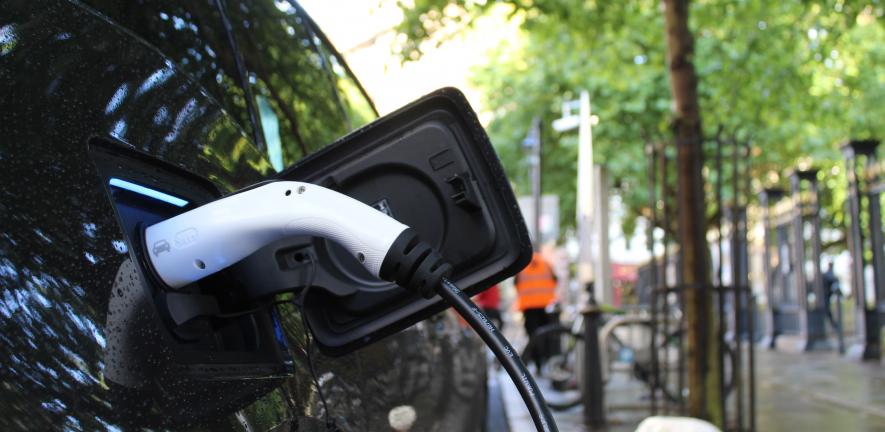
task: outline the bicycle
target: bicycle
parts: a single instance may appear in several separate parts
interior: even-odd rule
[[[657,389],[671,402],[679,402],[683,391],[669,379],[662,379],[679,366],[677,355],[662,355],[666,352],[680,349],[680,342],[685,329],[679,328],[659,333],[656,339],[657,358],[658,362],[657,374],[654,374],[653,357],[650,353],[652,322],[647,316],[626,314],[623,310],[612,309],[608,311],[612,315],[600,330],[600,343],[606,348],[600,351],[600,360],[604,365],[603,383],[607,383],[613,372],[614,360],[627,363],[633,377],[646,385],[650,390]],[[548,378],[553,389],[561,394],[548,398],[548,405],[554,410],[565,410],[580,404],[579,379],[584,362],[584,319],[582,314],[578,314],[570,324],[553,323],[538,328],[531,336],[520,354],[527,366],[532,358],[531,354],[536,347],[556,347],[537,368],[537,378]],[[618,330],[635,332],[635,327],[639,327],[640,343],[628,343],[618,334]],[[734,364],[735,354],[732,348],[726,345],[725,350],[727,362],[726,369]],[[725,375],[730,378],[726,383],[726,395],[734,386],[734,367]],[[671,360],[665,364],[661,363],[664,358]],[[635,342],[637,338],[633,337],[630,342]]]

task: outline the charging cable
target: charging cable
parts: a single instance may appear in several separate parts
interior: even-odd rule
[[[327,238],[343,246],[374,276],[397,284],[428,299],[438,294],[460,314],[489,347],[510,376],[525,402],[538,431],[548,432],[558,430],[542,394],[515,350],[481,311],[455,284],[448,280],[453,268],[434,248],[420,239],[415,231],[374,208],[347,196],[320,186],[301,182],[280,181],[262,184],[225,197],[146,228],[144,234],[149,260],[159,278],[173,289],[181,288],[232,265],[266,245],[281,238],[303,235]]]
[[[531,374],[530,374],[516,351],[483,312],[454,283],[444,278],[438,291],[441,297],[456,310],[474,330],[491,350],[507,372],[526,404],[535,425],[538,431],[558,431],[557,427],[548,406]]]
[[[313,355],[312,332],[304,308],[304,301],[312,288],[316,273],[316,269],[317,263],[316,258],[312,253],[308,253],[308,260],[310,267],[307,282],[301,293],[300,300],[293,299],[292,304],[298,309],[305,336],[305,343],[304,348],[309,370],[323,409],[325,424],[327,432],[336,432],[340,431],[336,423],[329,410],[322,386],[317,374]]]

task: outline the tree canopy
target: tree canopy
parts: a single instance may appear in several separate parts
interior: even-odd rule
[[[748,0],[729,2],[699,0],[691,5],[690,25],[695,37],[695,65],[698,73],[701,111],[707,136],[719,129],[751,143],[753,161],[751,171],[755,188],[782,182],[782,173],[801,163],[822,167],[826,223],[842,226],[845,180],[839,144],[847,138],[883,137],[885,112],[885,30],[881,21],[885,8],[881,1],[781,1]],[[398,30],[407,37],[398,49],[405,62],[419,58],[425,45],[440,41],[441,28],[450,34],[452,26],[468,27],[495,8],[503,8],[520,23],[521,33],[517,40],[503,40],[485,64],[476,69],[470,81],[485,93],[484,108],[494,114],[488,130],[508,172],[520,192],[529,190],[524,157],[519,146],[534,116],[541,116],[546,127],[558,116],[562,100],[573,99],[582,88],[590,91],[593,111],[601,120],[593,129],[595,160],[607,167],[629,211],[622,228],[629,234],[635,229],[635,217],[647,211],[645,144],[670,141],[672,116],[663,17],[659,0],[637,0],[622,2],[563,0],[511,0],[496,2],[465,0],[416,0],[400,3],[406,15]],[[548,127],[543,133],[545,192],[560,195],[562,226],[573,226],[577,137],[572,133],[558,134]],[[707,168],[708,192],[717,172]]]

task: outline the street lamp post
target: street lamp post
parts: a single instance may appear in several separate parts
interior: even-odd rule
[[[533,230],[533,242],[535,251],[539,251],[543,243],[543,239],[541,231],[541,189],[541,166],[542,162],[541,143],[541,121],[539,117],[535,117],[532,122],[531,128],[523,141],[523,148],[529,152],[530,175],[532,191],[533,218],[531,222]]]
[[[610,302],[608,284],[608,235],[607,218],[599,212],[606,211],[605,193],[600,194],[604,189],[604,185],[595,183],[604,183],[604,174],[601,170],[598,175],[600,182],[594,182],[593,148],[591,128],[599,119],[591,114],[590,100],[588,91],[582,91],[578,100],[564,102],[562,108],[562,118],[553,121],[553,129],[561,133],[578,128],[579,142],[578,151],[576,217],[579,249],[577,264],[577,280],[586,287],[593,286],[593,297],[598,302]],[[594,228],[596,232],[595,237],[598,243],[597,258],[594,265],[592,246],[594,238]],[[597,202],[594,207],[594,198],[599,195]],[[577,114],[572,113],[577,108]]]

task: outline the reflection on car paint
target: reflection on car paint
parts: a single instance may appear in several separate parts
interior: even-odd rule
[[[108,195],[88,154],[87,143],[93,136],[114,136],[118,142],[204,176],[226,193],[257,182],[274,170],[266,158],[249,142],[249,125],[243,114],[242,92],[231,77],[230,54],[218,29],[214,6],[186,11],[176,3],[159,1],[154,7],[128,2],[86,1],[91,6],[119,21],[153,45],[192,44],[179,52],[163,49],[164,56],[98,14],[71,2],[11,0],[0,4],[0,91],[4,114],[0,160],[0,353],[0,370],[5,380],[0,392],[0,430],[86,429],[109,430],[148,428],[223,430],[250,428],[258,431],[286,425],[298,430],[321,430],[322,410],[306,362],[306,342],[298,313],[292,305],[280,306],[279,326],[293,356],[294,373],[291,379],[241,382],[234,393],[242,400],[228,400],[209,383],[184,382],[161,389],[127,387],[110,376],[131,365],[110,353],[123,336],[147,350],[152,330],[135,325],[147,315],[126,294],[141,294],[129,245],[124,240]],[[350,355],[332,359],[313,352],[330,414],[344,430],[388,430],[390,410],[403,405],[416,409],[414,430],[460,430],[475,422],[483,394],[464,389],[483,389],[484,377],[465,373],[452,359],[480,346],[475,338],[463,336],[453,318],[445,314]],[[295,87],[288,79],[314,62],[287,66],[269,75],[274,89],[288,93],[274,100],[327,104],[297,113],[279,126],[289,148],[299,148],[292,128],[303,125],[311,150],[347,131],[340,126],[341,111],[332,91]],[[160,349],[144,354],[142,367],[163,369],[167,355]],[[317,43],[300,18],[287,24],[311,44]],[[312,70],[299,84],[328,83],[330,77]],[[180,395],[194,397],[201,402],[192,406],[168,406]],[[345,103],[346,115],[352,120],[367,110]],[[308,61],[322,63],[320,52],[313,47]],[[125,306],[135,307],[124,317]]]

